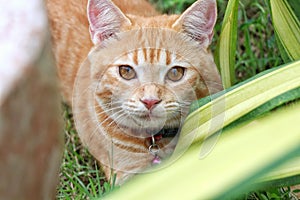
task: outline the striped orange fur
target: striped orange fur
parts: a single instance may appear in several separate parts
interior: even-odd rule
[[[220,78],[209,49],[213,33],[213,29],[216,19],[216,0],[198,0],[181,15],[160,15],[144,0],[83,0],[47,0],[47,5],[51,27],[54,51],[62,87],[63,96],[68,103],[72,105],[77,130],[82,141],[96,159],[100,161],[108,179],[112,173],[117,173],[117,183],[121,184],[133,174],[143,171],[149,167],[154,157],[164,158],[171,154],[176,144],[176,137],[164,137],[154,142],[161,148],[158,153],[154,154],[148,151],[151,144],[150,137],[162,131],[175,128],[179,129],[188,113],[189,105],[193,101],[221,90],[222,86]]]

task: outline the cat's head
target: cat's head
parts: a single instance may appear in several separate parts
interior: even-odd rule
[[[94,92],[95,107],[100,106],[118,125],[142,132],[146,131],[152,134],[162,128],[168,128],[179,127],[188,113],[191,102],[215,92],[221,89],[220,78],[211,55],[207,49],[211,42],[216,18],[216,5],[215,0],[200,0],[196,2],[180,16],[157,16],[148,18],[126,15],[114,4],[109,0],[90,0],[88,6],[88,15],[91,37],[95,45],[94,49],[90,52],[89,57],[91,68],[92,83],[95,87]]]

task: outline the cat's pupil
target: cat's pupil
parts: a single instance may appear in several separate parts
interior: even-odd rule
[[[119,72],[120,76],[126,80],[130,80],[136,78],[136,73],[132,67],[128,65],[123,65],[119,66]]]
[[[177,66],[172,68],[171,68],[168,73],[167,76],[169,80],[173,81],[177,81],[181,80],[184,75],[185,69],[185,68]]]

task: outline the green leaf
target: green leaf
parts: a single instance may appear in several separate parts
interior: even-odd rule
[[[278,38],[282,46],[291,60],[296,60],[300,59],[300,23],[297,17],[294,13],[293,10],[289,4],[287,0],[271,0],[270,2],[273,22],[274,28]],[[296,5],[294,1],[292,1],[292,5]]]
[[[107,197],[107,199],[177,199],[220,199],[229,198],[247,190],[255,188],[253,184],[269,171],[275,168],[280,164],[300,154],[300,126],[294,126],[299,123],[300,113],[300,104],[298,103],[295,107],[285,110],[255,121],[224,132],[211,154],[202,160],[198,159],[199,145],[192,145],[190,149],[178,160],[169,167],[152,174],[144,174],[120,188],[120,190]],[[287,134],[285,130],[289,130]]]
[[[237,41],[237,28],[238,8],[239,0],[229,0],[227,8],[225,14],[222,26],[221,33],[216,51],[215,61],[220,70],[223,82],[224,88],[228,88],[232,86],[235,82],[235,57]]]
[[[195,137],[195,141],[200,141],[210,136],[217,131],[233,122],[241,117],[272,99],[293,89],[300,87],[300,61],[297,61],[268,73],[263,76],[259,76],[250,82],[248,81],[244,84],[240,84],[232,90],[230,90],[224,95],[214,99],[189,115],[183,125],[179,141],[177,146],[187,146],[191,137]],[[212,125],[211,121],[218,122]],[[179,148],[178,151],[182,151]]]

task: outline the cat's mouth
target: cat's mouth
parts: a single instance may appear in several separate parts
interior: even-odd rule
[[[160,127],[163,125],[161,124],[166,122],[166,118],[161,116],[149,115],[143,115],[141,116],[136,116],[131,118],[136,122],[136,124],[140,127],[154,127],[152,126],[156,127],[156,126]]]
[[[162,119],[166,118],[155,114],[149,113],[147,114],[145,114],[138,117],[143,120],[150,121]]]

